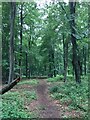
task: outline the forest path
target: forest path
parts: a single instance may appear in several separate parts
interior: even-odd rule
[[[33,101],[29,106],[31,112],[32,111],[38,115],[38,118],[62,118],[66,117],[65,118],[69,117],[72,118],[77,118],[75,117],[79,118],[81,115],[81,113],[75,110],[71,110],[69,109],[67,104],[62,104],[59,100],[55,100],[50,97],[49,90],[48,91],[49,84],[48,84],[46,79],[38,79],[39,83],[35,88],[34,86],[34,90],[36,91],[37,96],[37,100]]]
[[[60,107],[57,106],[54,102],[55,101],[51,101],[50,97],[49,99],[47,84],[46,80],[42,79],[44,80],[39,80],[39,84],[36,88],[38,98],[39,108],[39,117],[42,118],[60,118]]]
[[[58,100],[56,100],[50,97],[49,89],[47,88],[51,88],[53,86],[58,84],[57,82],[55,83],[48,83],[46,79],[36,79],[40,82],[35,86],[34,86],[27,84],[18,85],[16,86],[11,90],[12,92],[17,91],[17,88],[19,92],[23,97],[23,88],[26,91],[33,91],[33,89],[36,93],[37,97],[37,99],[33,99],[31,102],[27,102],[27,101],[26,99],[25,105],[25,109],[29,110],[27,111],[29,112],[33,112],[35,116],[33,117],[38,118],[36,117],[41,118],[69,118],[67,117],[72,118],[78,118],[82,117],[82,112],[72,109],[71,111],[67,103],[66,104],[61,102]]]

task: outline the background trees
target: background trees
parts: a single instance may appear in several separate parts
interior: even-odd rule
[[[55,1],[56,2],[51,2],[49,5],[45,4],[44,6],[40,7],[35,2],[27,3],[16,3],[16,16],[14,19],[15,21],[14,26],[15,37],[14,42],[14,46],[11,47],[14,48],[14,57],[12,62],[15,63],[14,68],[14,78],[18,75],[23,76],[21,77],[29,78],[33,76],[45,76],[54,77],[58,75],[63,75],[64,77],[64,81],[68,80],[68,76],[73,76],[71,77],[75,78],[76,82],[80,83],[80,79],[83,75],[87,75],[88,55],[88,13],[87,4],[83,3],[72,3],[74,2],[67,3]],[[2,3],[2,24],[3,28],[2,32],[3,50],[2,62],[3,66],[2,69],[3,77],[3,81],[4,83],[7,79],[9,74],[10,74],[9,70],[9,50],[10,36],[12,31],[10,31],[10,27],[11,25],[9,20],[10,14],[10,3]],[[11,50],[10,50],[11,53],[13,51]],[[10,69],[12,72],[11,68]]]

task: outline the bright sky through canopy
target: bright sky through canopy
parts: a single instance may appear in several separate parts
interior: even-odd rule
[[[53,1],[63,1],[67,3],[68,3],[69,0],[34,0],[41,6],[46,3],[48,4],[49,3]]]

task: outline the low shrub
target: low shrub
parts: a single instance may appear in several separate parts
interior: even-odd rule
[[[67,80],[74,80],[74,76],[72,74],[68,74],[70,75],[67,75]]]
[[[2,107],[0,108],[2,112],[2,116],[0,116],[0,118],[13,118],[11,119],[16,118],[35,118],[35,114],[31,112],[30,112],[26,109],[25,108],[25,102],[28,102],[29,99],[29,103],[34,99],[36,99],[36,95],[35,92],[30,92],[30,93],[27,91],[22,92],[24,93],[14,92],[9,92],[3,95],[2,98]]]
[[[34,91],[24,91],[24,98],[28,101],[26,102],[31,102],[32,100],[36,100],[37,98],[36,92]]]
[[[59,89],[58,86],[54,86],[50,88],[50,93],[58,92]]]
[[[19,82],[18,85],[28,84],[31,85],[37,85],[39,83],[38,80],[34,79],[30,80],[24,80]]]
[[[68,105],[72,106],[73,109],[79,109],[84,112],[86,111],[87,113],[88,107],[88,93],[89,95],[88,86],[88,81],[83,79],[80,81],[82,81],[81,84],[77,84],[74,80],[72,81],[68,81],[65,83],[61,84],[61,83],[56,86],[55,85],[50,88],[49,89],[50,92],[52,97],[55,99],[57,99],[61,101],[59,102],[71,103]],[[79,105],[80,107],[80,108],[78,107]],[[70,77],[72,77],[71,75]]]
[[[57,75],[56,77],[50,78],[47,79],[48,82],[57,82],[61,80],[63,80],[64,76],[63,78],[63,75]]]

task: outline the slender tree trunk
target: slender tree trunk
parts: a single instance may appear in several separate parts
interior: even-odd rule
[[[71,38],[72,44],[73,58],[73,65],[75,73],[75,79],[77,83],[80,83],[81,82],[80,77],[80,68],[78,62],[77,48],[76,38],[75,35],[76,33],[74,27],[75,29],[75,10],[76,2],[69,2],[70,10],[70,14],[71,18],[70,22],[71,32]]]
[[[84,70],[84,75],[86,75],[86,49],[87,48],[83,47],[83,58]]]
[[[26,79],[28,76],[28,56],[26,51]]]
[[[88,88],[90,85],[90,2],[88,2]],[[89,98],[88,109],[88,113],[90,110],[90,93],[89,91],[88,100]],[[89,113],[88,118],[90,118],[90,114]]]
[[[84,74],[83,73],[82,68],[82,53],[79,53],[78,58],[78,63],[80,70],[80,75]]]
[[[21,3],[21,7],[20,18],[20,53],[19,66],[20,67],[19,70],[20,77],[22,74],[22,68],[21,70],[22,66],[22,35],[23,23],[23,13],[22,15],[23,9],[23,3]]]
[[[80,75],[83,75],[82,64],[81,60],[80,63]]]
[[[88,68],[89,78],[90,76],[90,2],[88,2],[88,39],[89,37],[88,44]]]
[[[49,70],[48,77],[53,77],[52,70],[52,63],[51,56],[51,52],[49,50],[49,57],[48,55],[49,59]]]
[[[28,78],[30,78],[31,77],[33,72],[33,68],[30,66],[32,66],[31,63],[32,65],[31,61],[32,57],[31,58],[30,52],[32,44],[31,45],[32,37],[33,25],[30,25],[30,38],[28,42],[29,53],[28,57],[29,55],[28,59],[28,63],[29,61],[28,66]]]
[[[47,66],[48,65],[44,64],[44,70],[43,68],[44,74],[45,76],[47,72]]]
[[[52,55],[51,53],[52,57],[52,60],[51,58],[52,62],[52,66],[53,72],[54,77],[56,77],[56,72],[55,61],[54,54],[54,50],[52,50]]]
[[[31,58],[30,57],[31,57],[29,53],[29,58],[27,59],[29,59],[28,68],[29,66],[28,71],[28,78],[30,78],[31,74],[31,63],[30,62]],[[29,51],[30,53],[31,41],[31,36],[30,34],[30,39],[28,43]]]
[[[68,44],[67,39],[65,42],[64,38],[65,40],[64,36],[64,32],[63,34],[63,53],[64,51],[63,55],[64,65],[64,83],[67,79],[67,72],[68,60]]]
[[[18,51],[17,44],[18,35],[16,31],[15,40],[16,38],[14,45],[14,51]],[[15,61],[15,69],[16,67],[17,69],[18,62],[17,53],[14,54],[15,58],[14,57]],[[18,71],[16,68],[15,70],[14,78],[17,78],[18,76]]]
[[[16,7],[16,3],[14,2],[10,2],[11,8],[11,9],[10,13],[11,11],[10,16],[10,42],[9,55],[9,60],[10,64],[9,71],[9,78],[8,83],[12,82],[14,74],[14,29],[15,17]]]

